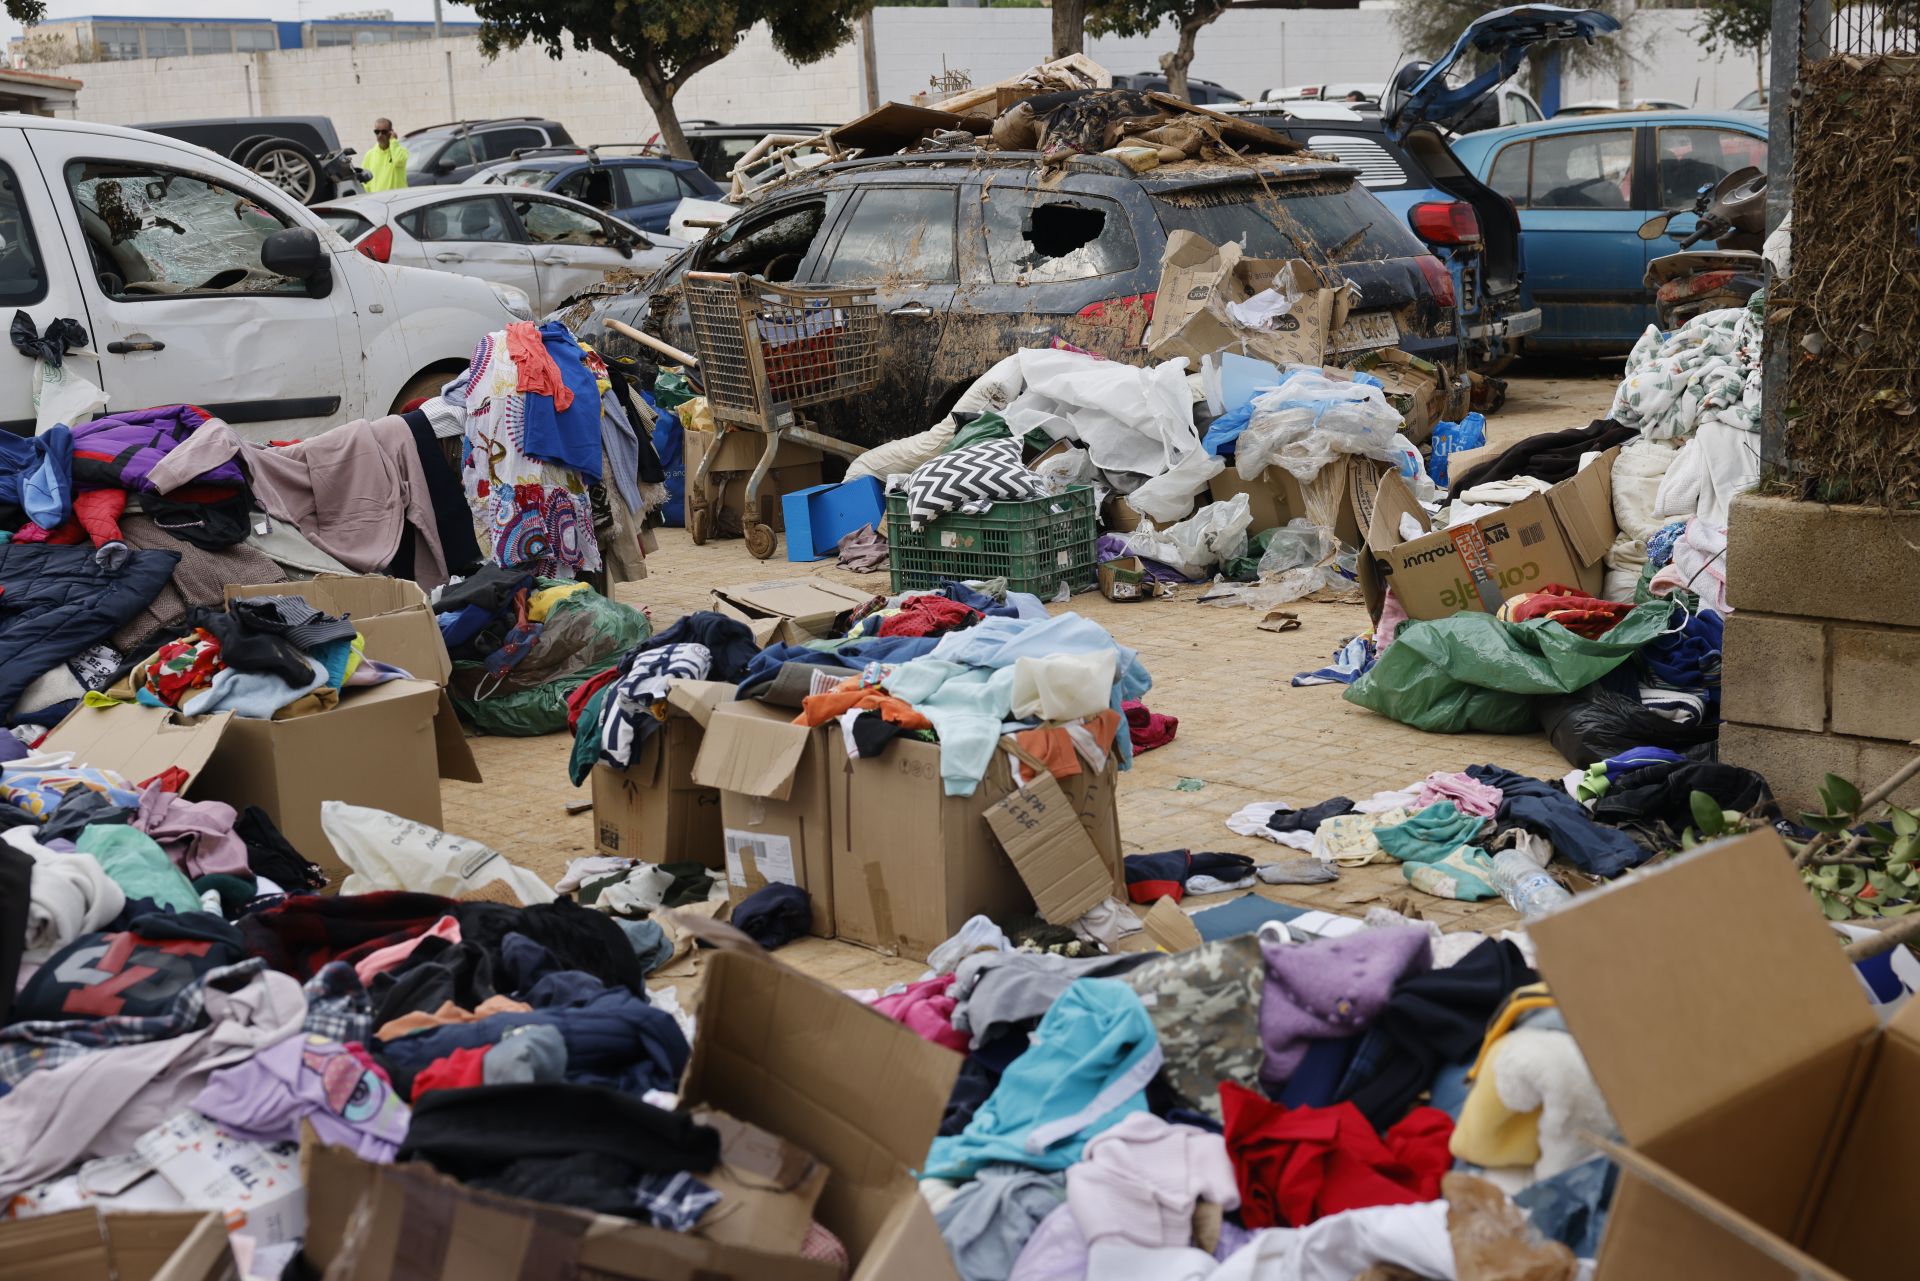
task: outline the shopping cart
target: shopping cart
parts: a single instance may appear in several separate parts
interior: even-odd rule
[[[795,289],[738,274],[687,272],[685,291],[705,393],[715,421],[715,438],[687,483],[688,528],[694,543],[703,543],[714,531],[719,495],[709,490],[710,473],[729,432],[754,431],[767,437],[747,483],[742,523],[750,554],[766,560],[776,549],[771,496],[763,502],[759,491],[785,439],[851,459],[863,449],[812,429],[799,409],[856,395],[877,385],[879,312],[870,288]]]

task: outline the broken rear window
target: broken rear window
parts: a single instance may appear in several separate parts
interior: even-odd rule
[[[1269,188],[1242,183],[1155,195],[1154,205],[1166,230],[1188,229],[1219,246],[1233,240],[1249,257],[1276,259],[1302,257],[1323,265],[1332,254],[1340,263],[1417,256],[1427,252],[1401,219],[1363,188],[1343,182],[1277,182]]]
[[[1122,208],[1111,201],[1082,195],[1043,195],[1027,189],[989,187],[984,199],[984,221],[993,281],[1042,283],[1078,280],[1133,270],[1138,264],[1138,249]]]

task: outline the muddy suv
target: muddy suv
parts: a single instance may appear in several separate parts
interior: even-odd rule
[[[1167,234],[1185,228],[1216,244],[1237,241],[1252,258],[1302,258],[1335,268],[1358,291],[1347,323],[1333,338],[1336,352],[1395,346],[1447,363],[1455,352],[1452,277],[1400,220],[1355,181],[1357,170],[1325,161],[1265,161],[1261,166],[1189,163],[1136,175],[1113,159],[1084,155],[1045,177],[1037,153],[965,151],[847,160],[783,182],[636,291],[597,303],[584,332],[616,356],[648,359],[651,353],[598,323],[607,314],[689,350],[694,345],[680,286],[686,269],[743,272],[777,282],[870,286],[882,311],[882,382],[873,394],[808,411],[832,434],[865,446],[918,432],[939,419],[967,385],[1009,352],[1062,339],[1105,356],[1140,363]]]

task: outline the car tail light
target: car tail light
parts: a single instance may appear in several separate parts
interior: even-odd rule
[[[1455,307],[1456,298],[1453,278],[1447,266],[1433,255],[1422,255],[1417,260],[1422,274],[1436,302],[1443,308]]]
[[[1429,243],[1447,245],[1460,244],[1480,240],[1481,232],[1476,213],[1470,205],[1460,201],[1425,202],[1412,206],[1408,214],[1409,222],[1416,233]]]
[[[393,239],[392,228],[383,225],[362,238],[355,247],[362,254],[378,262],[385,263],[389,262]]]
[[[1108,319],[1114,311],[1140,310],[1150,320],[1152,316],[1156,293],[1148,293],[1125,296],[1102,300],[1088,305],[1076,313],[1076,318],[1095,321]]]

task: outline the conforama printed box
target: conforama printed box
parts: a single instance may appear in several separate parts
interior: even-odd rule
[[[1381,475],[1367,526],[1368,554],[1360,560],[1360,578],[1371,611],[1376,618],[1388,587],[1412,619],[1440,619],[1469,609],[1492,613],[1511,597],[1559,583],[1597,595],[1604,584],[1604,556],[1617,536],[1611,502],[1611,472],[1617,450],[1610,450],[1573,477],[1477,521],[1410,538],[1402,536],[1402,517],[1412,517],[1423,530],[1429,521],[1405,482],[1394,472]]]

